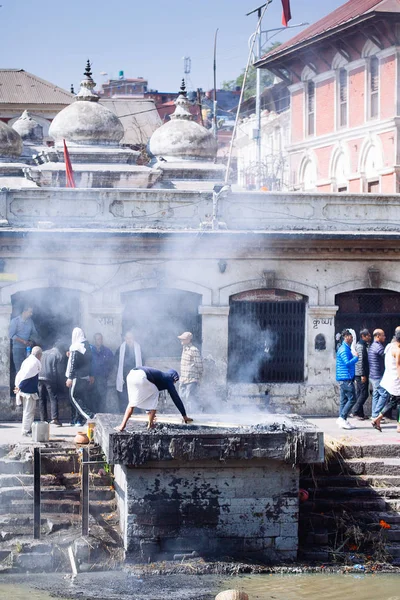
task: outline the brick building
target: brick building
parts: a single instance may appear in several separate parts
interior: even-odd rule
[[[291,99],[291,118],[289,152],[291,189],[297,190],[331,192],[354,192],[399,193],[399,138],[400,90],[398,80],[400,65],[400,0],[351,0],[263,57],[256,65],[267,69],[288,83]]]

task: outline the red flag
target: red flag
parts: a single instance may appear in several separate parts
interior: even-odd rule
[[[282,0],[283,13],[282,14],[282,24],[286,27],[288,26],[288,22],[292,19],[290,5],[290,0]]]
[[[63,140],[64,150],[64,157],[66,172],[66,187],[71,188],[75,188],[76,186],[75,184],[73,171],[69,154],[66,144],[65,139]]]

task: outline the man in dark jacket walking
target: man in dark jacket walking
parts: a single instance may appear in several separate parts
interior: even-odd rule
[[[62,425],[59,419],[58,400],[58,390],[62,388],[65,384],[65,369],[66,365],[65,354],[65,349],[62,344],[56,343],[54,347],[43,352],[41,360],[41,369],[39,377],[39,403],[40,417],[41,421],[48,421],[47,401],[49,398],[50,404],[51,424],[61,427]]]
[[[356,403],[352,410],[352,416],[359,420],[364,420],[365,418],[363,407],[369,395],[369,373],[368,350],[371,339],[371,335],[367,328],[360,331],[360,338],[356,345],[356,349],[358,357],[358,361],[355,365],[355,376],[356,398]]]
[[[74,328],[72,335],[72,343],[69,350],[69,358],[66,373],[66,386],[70,389],[71,411],[72,415],[71,424],[81,426],[85,423],[85,421],[94,417],[94,413],[88,406],[88,400],[90,385],[94,384],[94,379],[92,375],[92,355],[89,343],[86,339],[84,332],[79,328]]]
[[[351,349],[353,338],[351,333],[347,328],[341,332],[343,342],[337,351],[336,374],[336,379],[339,383],[340,389],[340,404],[339,417],[337,420],[337,425],[343,429],[353,429],[353,426],[347,420],[352,408],[356,402],[354,381],[355,377],[355,363],[358,362],[358,356],[353,356]]]
[[[389,398],[389,393],[380,386],[380,382],[384,373],[385,368],[384,363],[384,354],[385,348],[384,343],[386,338],[385,333],[382,329],[376,329],[373,333],[374,340],[368,351],[369,371],[369,375],[372,386],[372,418],[376,418],[380,413],[382,408],[387,402]]]

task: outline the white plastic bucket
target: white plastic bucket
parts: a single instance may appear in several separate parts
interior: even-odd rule
[[[49,422],[37,422],[37,421],[32,424],[32,442],[45,442],[49,440]]]

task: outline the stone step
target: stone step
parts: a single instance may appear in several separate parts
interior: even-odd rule
[[[33,462],[30,460],[24,460],[10,459],[6,457],[2,457],[0,460],[0,474],[33,474]]]
[[[340,464],[335,463],[329,466],[329,473],[341,473],[357,475],[393,475],[400,476],[400,458],[387,458],[383,459],[373,458],[363,458],[361,459],[349,459]]]
[[[62,502],[68,499],[79,501],[81,493],[80,488],[67,488],[62,486],[41,487],[41,502],[48,500],[58,500]],[[4,507],[10,505],[14,500],[21,499],[31,499],[33,503],[33,486],[22,487],[0,488],[0,506]],[[114,488],[97,486],[89,489],[89,496],[90,500],[112,500],[114,497]]]
[[[393,543],[389,543],[385,545],[385,548],[388,553],[393,559],[397,559],[400,558],[400,544]]]
[[[321,499],[336,499],[341,503],[342,499],[351,499],[355,498],[366,499],[374,499],[378,497],[382,497],[400,500],[400,488],[396,487],[392,488],[388,487],[375,487],[375,488],[368,486],[361,487],[334,487],[312,488],[308,488],[309,497],[314,500]]]
[[[362,499],[348,499],[343,501],[339,501],[334,499],[316,499],[306,503],[301,509],[303,514],[310,512],[325,512],[330,511],[336,513],[347,511],[354,513],[365,511],[384,512],[391,510],[397,511],[400,510],[400,499],[383,498],[378,497],[366,500]]]
[[[68,499],[63,501],[47,499],[41,502],[41,509],[42,513],[56,514],[58,513],[75,514],[79,514],[80,510],[80,501]],[[21,499],[17,500],[13,500],[6,506],[0,503],[0,515],[12,514],[16,515],[21,514],[28,514],[33,511],[33,500],[28,499]],[[109,513],[115,511],[115,500],[90,500],[90,511],[98,513]]]
[[[59,486],[64,486],[68,488],[80,487],[81,483],[81,478],[79,474],[71,473],[67,473],[65,474],[46,474],[41,476],[41,483],[42,487]],[[0,474],[0,488],[18,487],[33,486],[33,474]],[[90,474],[89,483],[90,487],[111,486],[113,481],[112,477],[109,475]]]
[[[11,448],[11,446],[7,444],[5,445],[0,445],[0,458],[4,457],[5,456],[10,452]]]
[[[366,525],[376,525],[380,530],[379,522],[382,520],[393,526],[400,525],[400,514],[395,511],[391,512],[379,511],[378,512],[374,511],[371,512],[362,510],[362,511],[353,513],[353,517],[358,523]],[[309,530],[311,522],[313,526],[313,529],[324,528],[331,528],[333,523],[335,525],[335,517],[333,513],[324,513],[304,512],[301,507],[299,515],[299,523],[300,527],[305,527]]]
[[[338,455],[338,460],[347,459],[368,457],[381,458],[398,458],[399,448],[398,444],[380,444],[378,443],[373,445],[351,445],[345,444],[340,447],[340,455]],[[372,426],[370,424],[371,429],[372,431]],[[400,434],[399,439],[400,441]]]
[[[391,487],[392,488],[398,487],[400,493],[400,476],[392,475],[333,475],[331,476],[305,477],[301,477],[300,482],[300,487],[308,490],[311,488],[324,488],[333,486],[336,487],[364,487],[369,486],[375,488]]]

